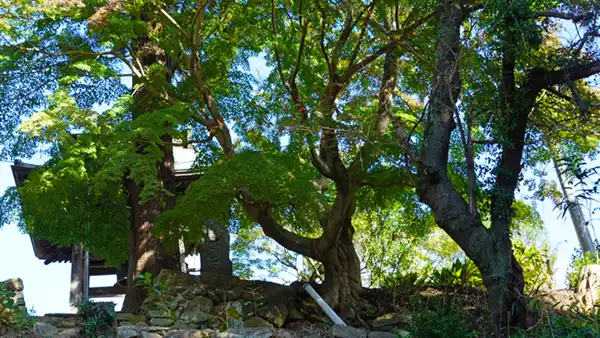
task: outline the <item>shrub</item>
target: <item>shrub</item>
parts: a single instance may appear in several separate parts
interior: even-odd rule
[[[114,309],[116,304],[111,302],[96,302],[87,300],[78,304],[77,307],[79,312],[83,317],[83,336],[90,338],[106,338],[115,336],[114,325],[116,321],[116,313]]]
[[[478,337],[477,332],[467,329],[468,325],[463,321],[460,313],[448,308],[438,307],[436,311],[427,310],[420,312],[416,312],[413,318],[411,326],[409,327],[410,337],[417,338],[434,338],[438,337],[443,338],[463,338]]]
[[[576,288],[580,281],[581,271],[584,266],[592,264],[596,264],[600,262],[597,255],[591,255],[587,252],[585,256],[580,248],[576,248],[571,258],[571,262],[567,271],[567,276],[568,286],[573,289]],[[600,243],[597,241],[595,241],[596,252],[600,251]]]
[[[14,298],[16,293],[10,289],[8,285],[0,285],[0,327],[11,327],[19,331],[26,331],[31,329],[35,323],[35,319],[26,310],[19,307],[15,304]]]

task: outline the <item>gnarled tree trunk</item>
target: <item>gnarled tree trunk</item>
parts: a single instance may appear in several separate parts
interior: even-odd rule
[[[353,308],[357,300],[359,300],[361,288],[360,262],[352,241],[353,234],[353,230],[347,230],[342,232],[340,238],[327,252],[323,253],[324,259],[322,263],[324,267],[324,280],[320,290],[321,296],[327,301],[329,305],[336,309],[341,317],[356,317]]]

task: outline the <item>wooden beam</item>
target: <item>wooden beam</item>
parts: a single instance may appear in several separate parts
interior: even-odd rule
[[[115,296],[124,295],[126,292],[126,288],[122,287],[117,287],[114,286],[110,287],[97,287],[89,288],[89,297],[92,298],[113,297]]]
[[[71,264],[71,274],[70,295],[69,302],[72,309],[83,300],[83,251],[81,245],[74,245],[72,251]]]
[[[90,276],[110,275],[116,275],[118,270],[114,267],[103,267],[97,266],[99,267],[94,266],[90,266]]]

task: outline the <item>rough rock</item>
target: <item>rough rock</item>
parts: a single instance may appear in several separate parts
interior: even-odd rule
[[[280,303],[282,304],[268,304],[264,306],[258,310],[258,315],[261,317],[266,319],[278,327],[282,327],[287,319],[288,314],[288,310],[286,304]]]
[[[389,313],[379,317],[374,320],[371,324],[373,328],[377,329],[384,328],[388,328],[390,329],[399,326],[405,326],[409,324],[412,319],[411,315],[409,314],[398,312]]]
[[[287,330],[283,329],[275,332],[274,333],[273,337],[276,338],[298,338],[293,333]]]
[[[175,322],[172,327],[174,329],[180,329],[178,330],[185,329],[189,329],[188,325],[187,324],[179,320]]]
[[[219,338],[269,338],[273,336],[273,330],[266,328],[241,328],[237,329],[230,329],[224,332],[219,333],[217,336]]]
[[[227,226],[216,220],[210,220],[203,223],[203,242],[200,246],[201,272],[202,276],[211,275],[219,276],[217,275],[232,276],[232,263],[229,257],[230,245],[230,235]]]
[[[143,329],[148,328],[149,325],[147,323],[143,322],[137,322],[139,323],[135,323],[134,325],[136,329]]]
[[[579,284],[577,285],[576,296],[584,310],[588,311],[593,309],[594,305],[598,300],[598,292],[600,289],[600,265],[596,264],[587,265],[582,268],[579,278]]]
[[[71,328],[60,332],[56,337],[57,338],[77,338],[81,336],[81,330],[77,328]]]
[[[82,323],[82,317],[78,315],[68,314],[47,314],[42,317],[35,317],[37,322],[42,322],[50,324],[57,327],[59,330],[62,329],[80,327]]]
[[[194,323],[201,323],[210,320],[211,316],[211,312],[213,308],[213,302],[210,298],[202,296],[196,296],[188,302],[183,311],[180,317],[183,322]]]
[[[134,338],[138,337],[138,333],[134,328],[130,327],[118,327],[117,330],[117,338]]]
[[[170,331],[163,337],[166,338],[199,338],[212,337],[214,332],[211,330],[178,330],[174,331]]]
[[[256,316],[251,316],[253,317],[246,318],[244,321],[244,327],[249,328],[268,328],[272,329],[273,325],[264,319],[260,317]]]
[[[143,329],[144,331],[153,332],[165,332],[169,330],[169,328],[164,326],[149,326]]]
[[[147,313],[148,317],[155,318],[170,318],[169,314],[164,311],[160,310],[149,310]]]
[[[296,321],[303,320],[304,318],[304,317],[300,311],[298,311],[298,309],[294,307],[290,307],[288,310],[288,314],[287,319],[290,321]]]
[[[142,331],[140,337],[141,338],[161,338],[163,337],[159,334],[152,332],[148,332]]]
[[[57,334],[58,330],[56,326],[47,323],[41,322],[36,322],[33,327],[33,332],[44,337],[47,336],[52,336]]]
[[[150,323],[151,325],[156,326],[161,326],[166,327],[170,326],[174,324],[174,322],[172,319],[166,318],[151,318]]]
[[[191,309],[195,311],[202,311],[208,313],[212,312],[213,304],[213,300],[207,297],[201,296],[196,296],[188,302],[186,306],[186,310]]]
[[[403,330],[398,330],[400,331],[395,331],[398,333],[387,332],[377,331],[373,331],[368,333],[368,338],[395,338],[402,337],[400,338],[408,337],[409,333],[408,332]]]
[[[197,284],[197,278],[191,275],[182,273],[179,271],[163,269],[156,278],[155,282],[160,284],[164,284],[168,286],[170,290],[174,290],[178,287],[189,287]]]
[[[342,338],[368,338],[368,331],[348,326],[336,325],[334,325],[332,329],[332,335],[333,337]]]
[[[301,320],[297,321],[291,322],[285,325],[285,329],[293,331],[296,331],[308,326],[309,326],[312,324],[308,321],[304,320]]]
[[[119,321],[131,321],[132,318],[136,316],[135,315],[130,313],[124,312],[117,312],[116,315],[116,319]]]

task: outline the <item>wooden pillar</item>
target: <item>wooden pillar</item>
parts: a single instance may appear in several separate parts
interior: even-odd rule
[[[71,260],[72,264],[71,271],[71,276],[70,295],[69,302],[72,310],[76,311],[75,306],[83,300],[83,280],[84,276],[83,265],[83,258],[84,253],[81,245],[73,245],[72,250],[72,255]]]
[[[83,301],[88,300],[89,292],[89,288],[90,276],[89,269],[89,251],[85,250],[84,256],[83,267]]]

